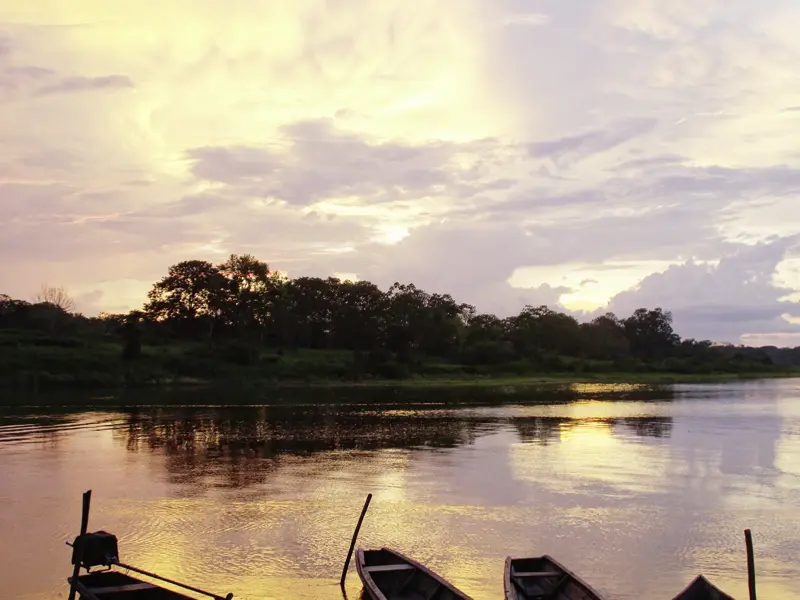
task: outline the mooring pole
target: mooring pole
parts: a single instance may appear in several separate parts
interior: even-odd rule
[[[372,497],[371,492],[367,496],[355,529],[341,576],[340,583],[340,587],[344,590],[345,581],[349,565],[360,529]]]
[[[81,537],[87,533],[91,499],[91,490],[87,490],[82,496],[82,511],[80,533]],[[81,561],[80,550],[79,554],[76,558],[76,562],[74,566],[73,574],[70,583],[69,600],[75,600],[76,591],[75,584],[77,581],[80,569]]]
[[[756,579],[752,535],[750,529],[744,529],[747,554],[748,585],[749,591],[749,596],[750,600],[756,600]]]

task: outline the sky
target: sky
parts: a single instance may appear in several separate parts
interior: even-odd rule
[[[584,320],[609,311],[625,317],[638,307],[671,309],[676,331],[684,337],[748,344],[800,345],[800,35],[800,4],[795,0],[430,0],[418,3],[399,0],[141,0],[133,4],[103,0],[32,0],[0,5],[0,292],[30,300],[43,283],[66,286],[86,315],[139,308],[152,284],[181,259],[223,260],[232,253],[251,253],[287,274],[371,280],[384,288],[398,280],[453,297],[504,317],[531,303],[569,312]]]

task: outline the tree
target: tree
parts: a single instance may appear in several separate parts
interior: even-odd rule
[[[9,328],[20,327],[24,327],[30,312],[31,305],[28,301],[12,299],[9,295],[4,294],[0,294],[0,326]]]
[[[338,280],[332,278],[324,279],[313,277],[301,277],[290,281],[286,286],[282,299],[284,305],[281,311],[286,333],[290,331],[290,338],[294,344],[311,348],[320,349],[329,347],[330,337],[332,329],[332,315],[335,309],[334,301],[336,296],[331,283]]]
[[[582,337],[581,346],[587,358],[602,360],[621,360],[630,357],[630,346],[623,323],[618,319],[614,313],[608,313],[597,317],[590,322],[581,325],[581,331]]]
[[[505,338],[506,330],[506,323],[494,315],[486,314],[474,314],[469,316],[466,323],[467,327],[465,344],[469,345],[484,342],[496,342],[501,341]]]
[[[170,321],[176,325],[179,331],[195,335],[203,330],[212,338],[214,329],[225,309],[226,290],[225,279],[218,269],[206,261],[184,261],[170,267],[168,275],[155,284],[148,294],[149,301],[143,308],[148,317],[158,321]]]
[[[74,300],[63,286],[51,286],[47,284],[43,284],[35,297],[35,302],[51,304],[59,308],[64,312],[70,314],[74,313],[76,305]]]
[[[516,352],[522,357],[531,358],[539,358],[543,350],[545,349],[543,323],[545,319],[550,317],[553,312],[545,305],[535,307],[526,305],[517,316],[506,319],[506,325],[509,339],[512,343]]]
[[[579,322],[573,317],[563,313],[549,310],[539,318],[539,334],[541,339],[540,344],[544,351],[557,355],[578,356],[582,354],[581,333]]]
[[[659,360],[670,356],[680,341],[680,337],[675,334],[672,327],[672,314],[659,307],[650,311],[644,308],[637,309],[632,315],[623,321],[623,326],[630,345],[633,356],[645,360]]]
[[[232,254],[225,263],[220,264],[217,268],[225,281],[224,292],[226,296],[222,304],[224,317],[232,328],[241,333],[248,331],[256,331],[262,339],[270,314],[268,292],[270,288],[270,270],[267,264],[248,254],[240,255]]]
[[[144,315],[139,311],[132,311],[127,316],[120,328],[120,332],[124,345],[122,355],[123,360],[134,360],[140,358],[142,351],[142,336],[140,324]]]
[[[385,343],[388,349],[396,354],[401,362],[411,362],[414,351],[419,350],[424,334],[424,328],[426,324],[426,308],[430,299],[430,295],[418,288],[413,284],[400,284],[396,282],[387,293],[387,311],[385,315],[386,338]]]
[[[328,281],[332,288],[331,298],[335,306],[331,312],[330,341],[333,346],[359,351],[370,351],[381,345],[384,331],[384,319],[387,302],[386,295],[374,284],[362,281],[354,282],[331,278]]]

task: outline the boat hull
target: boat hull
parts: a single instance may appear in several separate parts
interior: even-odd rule
[[[520,558],[507,557],[504,572],[504,587],[506,600],[602,600],[600,595],[584,581],[548,555],[538,557]]]
[[[702,575],[698,575],[683,591],[673,598],[673,600],[734,600],[732,597],[723,592],[709,581]]]
[[[390,548],[370,549],[359,548],[356,553],[356,568],[364,588],[364,597],[373,600],[473,600],[469,597],[440,576],[418,562]]]

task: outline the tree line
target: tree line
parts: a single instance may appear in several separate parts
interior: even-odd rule
[[[232,255],[220,265],[201,260],[182,261],[170,267],[167,274],[154,284],[143,307],[126,314],[102,314],[91,319],[71,312],[72,302],[67,295],[52,293],[34,304],[0,295],[0,328],[36,329],[54,334],[74,334],[116,337],[124,343],[123,357],[132,361],[142,355],[142,345],[190,342],[226,349],[225,356],[243,363],[258,362],[265,353],[275,357],[296,349],[341,350],[352,352],[353,360],[367,371],[400,365],[402,374],[410,374],[421,361],[435,359],[470,366],[518,365],[525,370],[537,369],[542,371],[589,368],[636,370],[655,365],[664,370],[700,371],[738,364],[751,370],[760,365],[800,364],[800,348],[788,349],[721,346],[706,340],[682,339],[673,329],[671,312],[660,308],[641,308],[624,318],[610,312],[583,323],[570,315],[542,306],[526,306],[516,315],[504,318],[479,312],[471,305],[456,301],[451,295],[425,292],[414,285],[395,283],[386,292],[371,282],[312,277],[286,278],[252,255]]]

